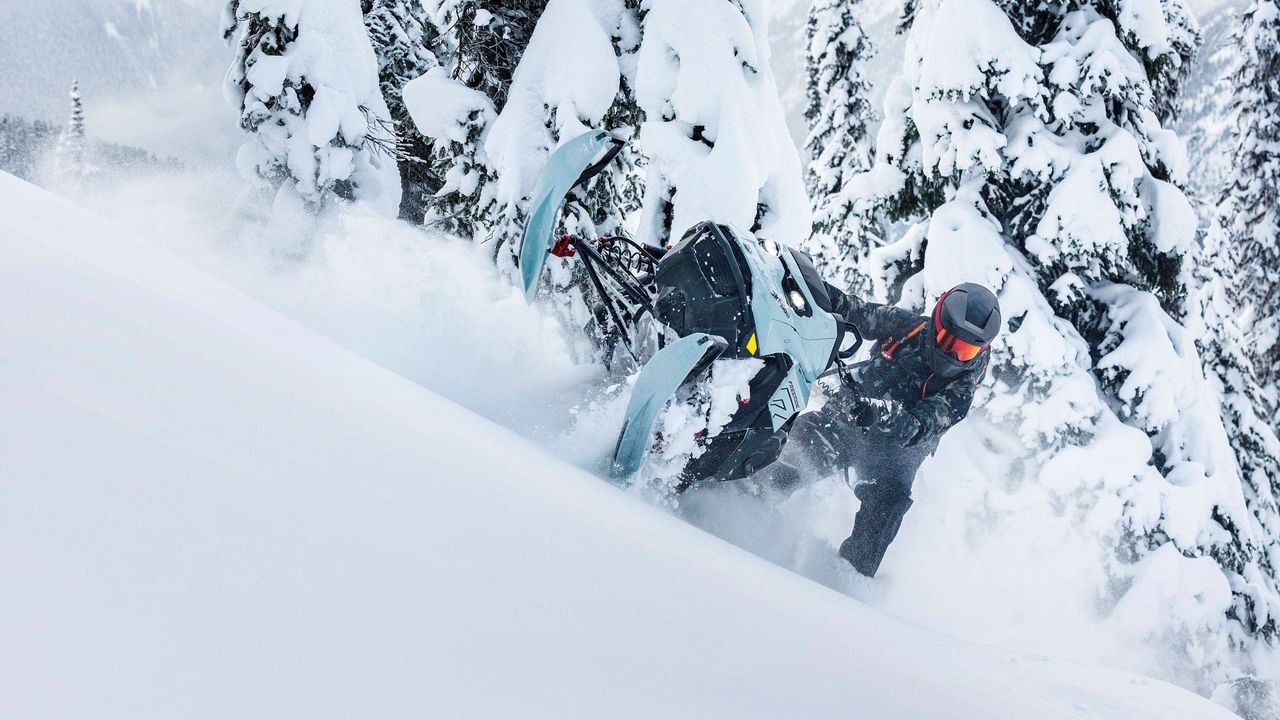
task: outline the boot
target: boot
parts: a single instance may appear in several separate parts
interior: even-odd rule
[[[912,503],[908,490],[893,484],[870,483],[857,486],[855,492],[863,502],[857,514],[851,535],[841,544],[839,555],[851,564],[857,572],[870,578],[874,577],[889,546],[895,538],[905,514]]]

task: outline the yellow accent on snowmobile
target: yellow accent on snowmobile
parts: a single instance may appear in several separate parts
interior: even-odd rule
[[[756,355],[758,349],[758,345],[757,341],[756,334],[753,333],[746,344],[746,348],[751,355]]]

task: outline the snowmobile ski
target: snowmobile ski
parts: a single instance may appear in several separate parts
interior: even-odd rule
[[[536,294],[548,254],[556,244],[555,232],[558,216],[569,192],[575,187],[587,182],[602,171],[624,147],[625,142],[602,130],[596,130],[573,138],[552,153],[542,171],[535,187],[529,220],[525,227],[520,254],[520,267],[524,293],[527,300],[531,301]]]
[[[619,435],[613,458],[612,476],[616,479],[627,479],[637,471],[650,444],[653,427],[668,402],[685,382],[705,369],[726,350],[728,344],[720,337],[703,333],[692,333],[672,343],[654,356],[643,368],[635,384],[627,407],[625,423]]]

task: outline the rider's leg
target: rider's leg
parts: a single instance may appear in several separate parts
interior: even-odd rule
[[[861,481],[855,488],[855,494],[861,502],[851,535],[841,545],[839,554],[853,565],[858,572],[871,578],[875,575],[887,550],[899,531],[904,515],[912,504],[911,489],[917,470],[928,453],[925,448],[903,448],[887,444],[877,447],[864,447],[854,465]]]
[[[896,536],[904,516],[912,503],[909,486],[897,481],[874,481],[857,485],[854,491],[861,501],[850,537],[843,542],[839,550],[840,556],[846,560],[860,573],[868,577],[874,577],[889,546]]]

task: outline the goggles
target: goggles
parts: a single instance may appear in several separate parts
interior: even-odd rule
[[[940,323],[935,323],[937,332],[936,337],[936,345],[939,350],[953,355],[962,362],[968,362],[977,356],[986,347],[972,344],[961,339],[941,328]]]

